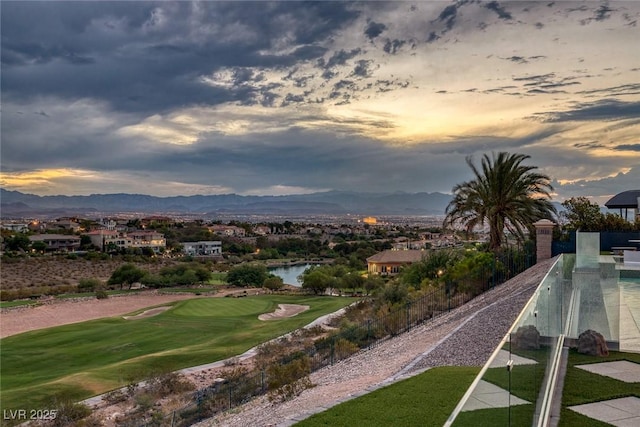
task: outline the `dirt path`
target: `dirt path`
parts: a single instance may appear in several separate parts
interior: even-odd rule
[[[112,297],[102,300],[94,299],[78,301],[68,301],[60,300],[33,307],[18,308],[13,310],[4,311],[0,313],[0,338],[2,338],[29,331],[107,317],[120,316],[148,307],[196,297],[195,295],[178,294],[174,295],[168,294],[159,294],[155,292],[146,292],[141,294]]]

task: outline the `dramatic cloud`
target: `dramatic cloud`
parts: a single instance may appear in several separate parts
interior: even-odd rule
[[[640,56],[637,46],[640,4],[633,2],[458,1],[452,2],[223,2],[38,2],[2,1],[1,48],[2,133],[0,186],[38,194],[78,194],[132,192],[161,195],[238,193],[245,194],[279,194],[328,190],[449,192],[456,183],[471,177],[464,158],[494,151],[520,152],[531,156],[530,162],[555,179],[558,199],[579,195],[602,198],[637,185],[640,166]]]

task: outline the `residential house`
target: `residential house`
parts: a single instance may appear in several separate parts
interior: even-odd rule
[[[82,234],[88,236],[91,240],[92,245],[98,248],[102,251],[104,251],[106,246],[106,242],[111,242],[117,239],[121,234],[114,230],[104,229],[87,232]]]
[[[37,242],[44,242],[47,246],[46,251],[65,251],[69,252],[79,249],[81,242],[80,237],[72,235],[52,234],[39,234],[37,235],[29,236],[29,239],[32,243]]]
[[[131,239],[131,247],[136,248],[141,248],[145,247],[150,248],[157,253],[164,251],[166,247],[166,240],[163,234],[152,230],[136,231],[127,233],[127,238]]]
[[[28,224],[24,223],[2,223],[0,227],[1,228],[7,230],[18,232],[28,232],[29,230]]]
[[[268,234],[271,234],[271,230],[270,227],[262,225],[258,225],[253,230],[255,234],[260,236],[264,236]]]
[[[198,241],[196,242],[182,242],[183,247],[183,251],[186,255],[195,256],[222,256],[222,241]]]
[[[244,237],[246,233],[244,229],[240,227],[229,225],[213,225],[208,227],[209,231],[213,233],[230,237]]]
[[[409,265],[422,260],[425,256],[426,252],[422,250],[386,250],[367,258],[368,272],[373,274],[388,275],[394,275],[399,273],[402,267]]]

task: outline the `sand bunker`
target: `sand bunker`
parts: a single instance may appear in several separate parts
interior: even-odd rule
[[[173,307],[169,306],[165,306],[163,307],[158,307],[151,309],[145,311],[137,315],[133,316],[123,316],[124,319],[129,320],[134,320],[138,319],[151,317],[159,314]]]
[[[304,305],[290,304],[279,304],[278,308],[274,312],[270,313],[260,314],[259,319],[264,321],[292,317],[296,315],[309,309],[309,306]]]

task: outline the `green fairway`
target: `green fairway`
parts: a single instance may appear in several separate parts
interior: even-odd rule
[[[0,357],[0,397],[3,409],[47,408],[54,396],[62,394],[78,400],[99,394],[153,374],[216,361],[240,354],[252,347],[305,325],[318,317],[348,305],[353,299],[328,297],[268,295],[243,298],[202,298],[172,303],[171,309],[155,316],[126,321],[121,317],[108,318],[25,333],[0,340],[2,351]],[[291,318],[261,322],[257,315],[274,311],[280,303],[309,305],[310,309]]]

